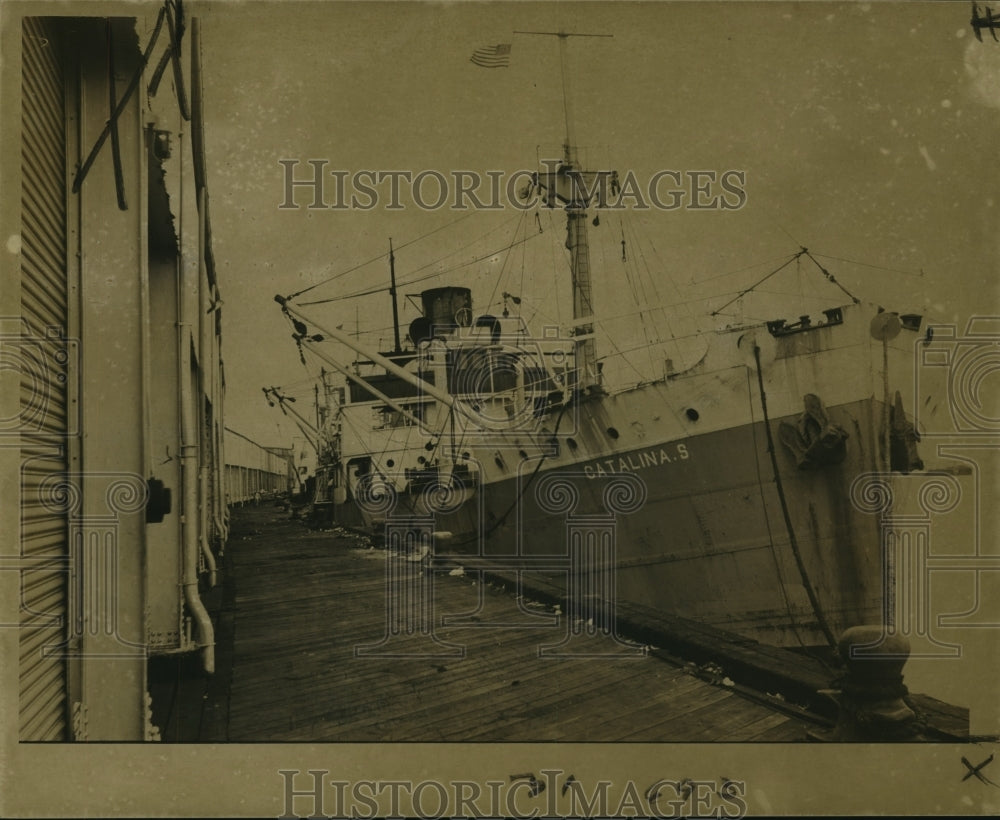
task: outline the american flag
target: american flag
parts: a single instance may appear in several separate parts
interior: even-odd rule
[[[510,58],[511,44],[508,43],[476,49],[470,59],[475,65],[488,68],[509,67]]]

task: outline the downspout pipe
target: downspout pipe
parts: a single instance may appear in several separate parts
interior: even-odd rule
[[[201,509],[200,524],[200,536],[199,540],[201,551],[208,569],[210,587],[215,588],[217,581],[217,565],[208,540],[208,525],[209,521],[208,498],[209,467],[203,464],[200,470],[200,505]]]
[[[205,413],[205,401],[212,383],[209,367],[214,360],[212,338],[208,333],[210,320],[215,320],[208,312],[208,289],[205,253],[207,232],[206,189],[202,188],[198,191],[199,223],[198,307],[199,359],[199,387],[198,404],[200,412]],[[209,459],[214,450],[211,432],[207,427],[207,414],[199,428],[198,435],[202,445],[199,475],[199,489],[200,517],[199,538],[200,548],[209,572],[210,586],[214,588],[217,581],[217,566],[208,538],[209,514]]]
[[[198,508],[199,492],[198,461],[199,449],[191,370],[192,323],[188,296],[192,285],[183,258],[179,267],[178,310],[178,366],[181,409],[181,441],[180,454],[183,494],[181,525],[182,533],[182,583],[184,599],[198,629],[198,640],[203,649],[203,667],[208,674],[214,673],[214,631],[210,617],[198,594],[199,516]],[[203,256],[204,188],[198,190],[199,222],[199,257]]]
[[[216,409],[213,421],[213,427],[210,433],[214,443],[214,458],[215,504],[211,513],[219,536],[219,557],[222,558],[229,536],[228,523],[226,519],[226,469],[224,457],[223,426],[220,419],[224,419],[221,340],[217,331],[220,323],[219,312],[221,308],[221,296],[217,284],[213,290],[213,301],[216,306],[212,314],[212,326],[211,333],[218,356],[212,363],[214,375],[213,382],[213,405]]]

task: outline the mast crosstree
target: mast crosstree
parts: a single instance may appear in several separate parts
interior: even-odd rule
[[[617,173],[613,171],[586,171],[581,168],[577,157],[572,108],[571,79],[567,51],[569,37],[588,37],[611,38],[612,34],[527,31],[515,31],[514,34],[558,37],[563,91],[565,126],[564,154],[561,162],[546,163],[549,170],[535,174],[535,183],[546,192],[546,205],[554,208],[557,202],[563,206],[567,216],[567,248],[570,252],[573,296],[573,320],[587,319],[594,316],[587,223],[587,209],[593,204],[604,205],[609,195],[616,195],[619,189]],[[579,338],[577,342],[577,358],[580,373],[578,383],[580,387],[589,390],[600,389],[601,377],[592,323],[575,324],[575,333]]]

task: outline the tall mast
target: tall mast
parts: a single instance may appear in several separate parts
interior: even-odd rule
[[[394,342],[394,353],[402,353],[400,336],[397,299],[396,283],[394,265],[394,256],[392,242],[390,237],[389,242],[390,251],[389,255],[391,284],[390,291],[392,300],[393,318]]]
[[[586,209],[588,203],[575,197],[566,204],[567,226],[567,238],[566,245],[571,255],[571,276],[573,295],[573,319],[589,318],[593,315],[592,291]],[[568,37],[564,32],[558,36],[562,80],[566,138],[564,152],[566,166],[572,173],[581,171],[577,158],[572,107],[571,80],[568,56]],[[578,344],[578,360],[580,367],[580,385],[585,388],[593,384],[600,384],[601,380],[597,365],[596,341],[593,336],[593,324],[587,323],[575,328],[574,333],[588,337]]]
[[[587,209],[595,197],[602,199],[607,195],[606,185],[610,182],[613,191],[617,184],[617,175],[610,171],[583,171],[577,160],[572,107],[571,78],[568,56],[568,37],[613,37],[609,34],[574,34],[563,32],[516,31],[513,33],[553,36],[558,37],[566,133],[563,162],[560,167],[538,175],[538,183],[547,190],[549,206],[557,200],[563,203],[567,217],[567,234],[566,247],[570,251],[574,320],[585,319],[593,316],[593,306],[589,248],[587,232]],[[588,322],[575,325],[575,334],[585,337],[577,343],[577,359],[579,370],[578,386],[587,389],[601,386],[601,377],[597,361],[596,343],[593,334],[593,325]]]
[[[557,36],[559,40],[560,65],[562,81],[566,139],[564,147],[564,154],[567,164],[576,167],[576,153],[575,136],[573,126],[571,79],[568,67],[568,34],[560,32]]]

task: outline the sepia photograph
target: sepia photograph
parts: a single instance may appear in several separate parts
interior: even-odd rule
[[[0,815],[15,817],[658,817],[993,815],[1000,812],[1000,238],[1000,6],[951,2],[287,0],[11,0],[0,6],[0,324],[0,669]]]

